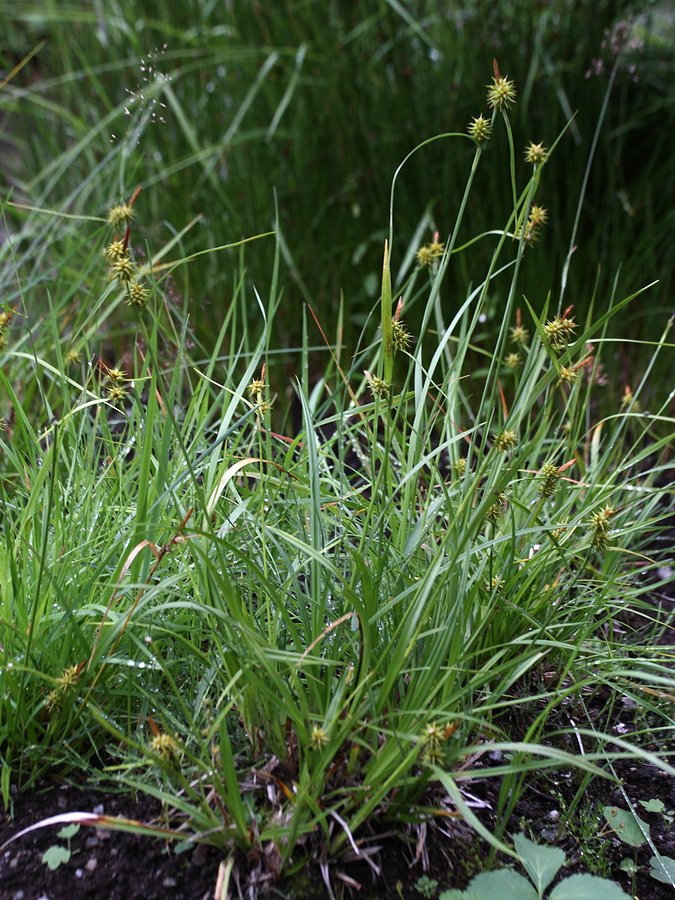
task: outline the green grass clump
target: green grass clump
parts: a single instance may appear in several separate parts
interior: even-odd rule
[[[114,214],[64,217],[62,209],[21,209],[23,220],[6,244],[3,288],[16,294],[6,315],[0,377],[0,500],[4,517],[0,555],[0,743],[3,800],[9,804],[11,783],[29,785],[55,766],[79,769],[160,796],[177,831],[231,851],[275,846],[266,856],[275,874],[301,864],[311,850],[335,859],[381,821],[407,823],[455,809],[498,848],[513,855],[501,836],[526,779],[535,769],[573,766],[598,777],[616,757],[633,753],[673,774],[668,758],[642,749],[643,734],[613,735],[612,704],[623,694],[633,695],[652,717],[652,734],[670,727],[668,651],[654,640],[665,627],[645,598],[660,566],[650,551],[668,516],[671,427],[668,400],[648,381],[670,343],[668,322],[642,375],[627,393],[601,387],[606,348],[624,338],[613,322],[651,287],[588,298],[589,314],[580,316],[563,296],[533,299],[521,291],[535,233],[547,240],[538,194],[556,147],[516,150],[509,81],[496,72],[487,99],[491,134],[444,133],[415,147],[405,164],[444,142],[448,155],[470,151],[454,225],[420,260],[417,240],[397,241],[394,199],[407,169],[395,171],[378,301],[354,350],[329,339],[310,305],[303,308],[301,344],[280,354],[272,340],[281,303],[282,234],[256,234],[253,246],[234,240],[202,252],[233,260],[221,327],[205,347],[193,329],[189,270],[200,251],[190,244],[194,221],[157,231],[144,219],[120,152],[112,152],[76,190],[79,204],[104,182]],[[502,226],[468,240],[460,235],[485,166],[498,166],[511,204]],[[489,834],[465,800],[462,783],[479,774],[502,780],[497,830]],[[267,243],[275,249],[269,278],[254,287],[246,276],[247,260]],[[449,307],[445,277],[456,263],[472,271],[472,286]],[[484,156],[498,133],[507,141],[503,162]],[[485,328],[486,310],[497,296],[500,312],[497,330]],[[514,723],[513,710],[534,709],[523,732]],[[489,751],[504,754],[500,763],[476,766]],[[594,697],[601,687],[611,699],[599,712]]]

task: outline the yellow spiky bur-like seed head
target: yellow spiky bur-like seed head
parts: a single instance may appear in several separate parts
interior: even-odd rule
[[[107,221],[111,226],[116,227],[129,224],[132,220],[134,216],[134,212],[133,207],[129,204],[124,203],[122,204],[115,205],[109,209],[107,216]]]
[[[479,145],[487,142],[491,136],[492,128],[490,121],[481,114],[477,117],[473,117],[467,128],[467,132],[472,139]]]
[[[541,165],[546,161],[547,155],[547,150],[542,143],[536,143],[530,141],[525,151],[525,161],[530,164],[535,165]]]
[[[488,105],[491,109],[504,110],[508,109],[515,103],[516,97],[516,90],[514,82],[505,76],[499,75],[494,75],[491,85],[488,85],[487,100]]]

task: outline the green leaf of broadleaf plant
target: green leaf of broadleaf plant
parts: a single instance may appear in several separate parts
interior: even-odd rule
[[[649,873],[651,877],[663,883],[675,886],[675,859],[665,856],[653,856],[650,860],[650,864],[651,868]]]
[[[640,805],[647,811],[653,813],[665,813],[665,805],[663,801],[659,799],[653,798],[647,801],[639,801]]]
[[[483,900],[479,897],[478,896],[468,892],[456,889],[445,890],[440,896],[438,900]]]
[[[644,844],[649,834],[650,826],[634,813],[614,806],[607,806],[602,809],[605,819],[617,836],[624,842],[634,847]]]
[[[66,863],[70,860],[71,854],[70,850],[60,845],[53,845],[46,850],[42,857],[42,862],[46,864],[51,871],[58,869],[60,865]]]
[[[630,900],[629,896],[615,883],[599,877],[586,874],[576,874],[565,879],[553,889],[549,896],[549,900]]]
[[[563,865],[566,858],[564,852],[558,848],[535,844],[522,834],[513,835],[514,845],[522,863],[540,896],[552,881],[559,870]]]
[[[475,896],[479,900],[539,900],[539,895],[525,877],[509,869],[481,873],[473,878],[468,889],[470,896]]]

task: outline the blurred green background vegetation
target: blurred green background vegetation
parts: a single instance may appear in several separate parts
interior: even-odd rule
[[[550,290],[555,305],[590,151],[611,79],[612,85],[580,216],[565,298],[582,317],[592,298],[604,309],[618,271],[618,292],[628,293],[657,278],[660,284],[622,320],[632,337],[656,338],[667,319],[673,282],[671,243],[675,214],[672,192],[673,18],[664,4],[605,0],[533,0],[450,2],[435,0],[273,0],[202,0],[171,6],[157,0],[93,0],[89,3],[0,2],[2,67],[8,73],[30,52],[38,50],[0,92],[5,172],[14,200],[77,214],[99,215],[143,184],[136,208],[142,235],[151,249],[198,215],[201,219],[184,240],[185,252],[221,245],[274,227],[276,202],[284,250],[282,313],[277,338],[288,346],[299,338],[302,300],[309,301],[330,335],[343,296],[347,342],[353,341],[377,297],[392,175],[403,157],[420,141],[438,132],[463,131],[471,117],[485,111],[485,89],[497,58],[501,72],[516,81],[519,101],[513,117],[518,162],[525,169],[521,149],[531,140],[550,146],[576,113],[545,170],[538,200],[549,210],[549,227],[528,256],[522,283],[527,297],[540,306]],[[443,241],[454,219],[472,155],[470,143],[438,141],[415,156],[399,181],[394,220],[396,243],[392,272],[397,273],[405,248],[428,240],[437,228]],[[196,259],[177,279],[176,290],[187,299],[196,333],[206,338],[222,321],[240,256],[215,254]],[[505,141],[501,132],[485,158],[459,241],[505,225],[511,194]],[[481,252],[458,256],[448,272],[446,305],[453,310],[485,264]],[[272,240],[256,242],[243,259],[249,278],[263,298],[271,276],[274,248]],[[499,321],[501,300],[496,290],[488,316]]]

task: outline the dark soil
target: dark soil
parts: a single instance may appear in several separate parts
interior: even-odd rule
[[[60,826],[51,826],[24,836],[0,852],[0,900],[77,900],[82,897],[109,900],[158,900],[171,897],[199,900],[212,898],[223,854],[206,846],[178,854],[172,844],[131,834],[84,827],[71,840],[72,858],[52,872],[42,860],[43,853],[53,845],[67,843],[55,835]],[[635,851],[608,835],[600,835],[603,804],[627,805],[620,791],[610,782],[593,781],[580,806],[571,831],[558,835],[559,820],[576,789],[574,773],[559,773],[529,781],[515,810],[510,831],[522,831],[540,843],[557,843],[566,851],[569,861],[562,874],[585,870],[614,879],[631,896],[631,878],[618,868],[622,859],[631,858],[639,865],[635,897],[641,900],[665,900],[674,896],[673,889],[652,879],[648,873],[651,850],[644,846]],[[439,882],[434,896],[447,887],[465,887],[471,877],[483,868],[488,848],[456,819],[436,820],[396,835],[373,835],[372,846],[378,847],[370,865],[347,856],[331,865],[326,872],[336,896],[368,898],[421,898],[415,884],[422,875]],[[43,818],[69,811],[103,812],[150,822],[158,818],[158,802],[142,797],[135,804],[129,797],[81,787],[52,785],[13,800],[13,818],[4,813],[0,827],[0,843]],[[255,877],[259,866],[242,858],[236,870],[243,897],[255,897],[257,890],[266,896],[302,900],[330,896],[318,865],[314,864],[292,879],[276,883]],[[619,771],[630,802],[660,798],[668,810],[675,810],[675,784],[657,768],[630,761]],[[639,815],[650,824],[652,840],[661,854],[675,858],[675,833],[661,815],[647,813],[638,805]],[[477,812],[489,825],[498,786],[494,781],[477,779],[464,786],[473,797]]]

